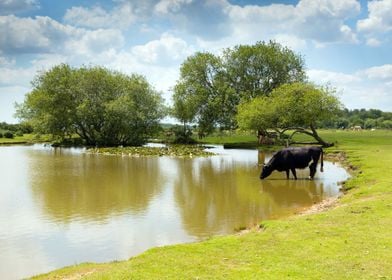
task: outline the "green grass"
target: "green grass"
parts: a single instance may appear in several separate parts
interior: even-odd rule
[[[36,141],[35,136],[36,135],[30,134],[26,134],[22,136],[14,136],[14,138],[6,138],[4,137],[0,138],[0,145],[3,144],[18,144],[31,143],[35,141]]]
[[[263,221],[261,230],[254,229],[247,233],[214,238],[198,243],[170,246],[152,249],[138,256],[125,261],[101,264],[82,264],[61,269],[45,275],[41,275],[36,279],[76,279],[80,278],[93,279],[392,279],[392,131],[366,131],[358,132],[336,131],[321,131],[322,136],[337,144],[327,151],[331,153],[342,151],[347,155],[348,163],[357,167],[353,179],[349,180],[346,185],[349,190],[338,202],[336,206],[324,212],[308,215],[293,216],[283,220]]]

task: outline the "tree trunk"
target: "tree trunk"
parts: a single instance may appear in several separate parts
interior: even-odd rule
[[[312,131],[313,137],[324,147],[331,147],[335,144],[331,143],[325,142],[318,134],[316,130],[313,125],[310,125],[310,127]]]
[[[309,131],[304,128],[299,127],[295,128],[291,128],[295,130],[294,131],[290,136],[289,138],[290,144],[319,144],[323,146],[324,147],[330,147],[334,145],[333,143],[329,143],[323,140],[318,134],[316,130],[313,125],[310,125],[310,130],[312,131]],[[317,142],[293,142],[292,140],[293,136],[297,133],[302,133],[310,136],[314,138]]]

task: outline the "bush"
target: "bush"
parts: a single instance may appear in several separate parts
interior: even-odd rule
[[[8,131],[4,133],[4,137],[7,138],[11,139],[14,138],[14,134],[12,132]]]
[[[21,137],[24,135],[22,131],[18,130],[15,134],[16,136]]]
[[[174,135],[175,137],[173,143],[178,144],[193,144],[197,142],[192,138],[192,130],[186,126],[185,130],[183,126],[175,126],[173,129]]]
[[[3,133],[0,132],[0,138],[3,138]]]

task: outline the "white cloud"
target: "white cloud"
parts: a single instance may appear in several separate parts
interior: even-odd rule
[[[85,55],[89,58],[91,56],[96,55],[96,53],[103,52],[113,48],[114,49],[121,49],[124,44],[124,38],[121,31],[113,29],[98,29],[96,30],[88,31],[84,32],[78,36],[73,36],[68,39],[65,43],[65,49],[70,56],[77,54]]]
[[[382,42],[379,40],[375,38],[368,38],[366,41],[366,45],[373,47],[375,47],[380,46]]]
[[[367,69],[360,71],[359,74],[361,74],[365,75],[368,79],[377,80],[384,80],[392,82],[392,64],[384,64],[386,65],[371,67]]]
[[[0,86],[28,86],[30,82],[34,76],[36,70],[32,68],[25,68],[5,67],[0,67]]]
[[[154,10],[155,12],[159,14],[163,14],[176,13],[180,10],[182,5],[190,4],[193,0],[161,0],[155,5]]]
[[[368,2],[368,10],[369,16],[365,19],[357,21],[357,30],[362,33],[367,37],[367,44],[370,46],[379,46],[382,40],[378,38],[382,36],[381,35],[392,31],[392,0],[375,0]]]
[[[8,16],[0,16],[0,32],[2,35],[0,38],[0,50],[4,53],[27,53],[48,52],[56,48],[61,47],[61,43],[65,41],[67,37],[76,35],[79,31],[70,26],[63,25],[48,17],[37,16],[36,18],[20,18],[13,15]]]
[[[317,43],[330,43],[341,42],[356,43],[357,39],[355,34],[350,27],[345,24],[345,20],[358,14],[360,10],[360,6],[358,2],[354,0],[322,0],[301,0],[296,6],[290,5],[274,4],[267,6],[248,5],[243,7],[235,5],[230,6],[228,10],[228,14],[235,29],[237,34],[243,33],[247,33],[246,37],[258,40],[271,37],[271,34],[288,34],[302,40],[311,40]]]
[[[191,35],[200,37],[210,41],[218,40],[223,37],[230,36],[232,31],[232,27],[227,14],[227,10],[230,5],[226,0],[160,0],[154,7],[154,14],[162,18],[171,22],[172,28]]]
[[[361,108],[375,108],[387,111],[392,111],[392,65],[384,65],[380,66],[376,66],[365,69],[363,69],[351,74],[329,71],[312,69],[308,71],[308,75],[311,81],[322,85],[329,84],[337,89],[342,102],[348,109]],[[385,82],[382,83],[378,82],[381,80]]]
[[[328,84],[329,83],[333,86],[346,87],[359,82],[361,81],[361,78],[354,74],[345,74],[345,73],[329,71],[316,69],[311,69],[307,71],[309,78],[309,79],[318,83],[324,84]]]
[[[182,39],[166,33],[161,36],[159,40],[154,40],[149,42],[144,45],[139,45],[132,48],[132,53],[142,62],[153,64],[158,64],[162,66],[167,65],[177,64],[182,62],[185,58],[193,53],[194,49],[187,44],[187,42]]]
[[[14,14],[30,10],[39,8],[39,2],[36,0],[1,0],[0,3],[0,15]]]
[[[387,32],[392,30],[392,16],[391,18],[392,10],[392,0],[376,0],[368,2],[368,7],[369,15],[366,19],[358,21],[357,26],[358,30],[362,32],[366,32],[371,33],[375,32],[378,33],[382,33]]]
[[[6,67],[10,66],[15,65],[16,62],[15,59],[13,59],[5,57],[0,56],[0,67],[2,67],[6,66]]]
[[[98,6],[91,8],[77,7],[73,7],[67,10],[64,16],[64,21],[75,26],[93,28],[115,28],[126,29],[136,20],[136,16],[133,10],[131,3],[126,2],[122,2],[109,11],[104,10],[102,7]]]
[[[22,18],[12,16],[4,16],[0,17],[0,32],[3,36],[0,37],[0,51],[5,54],[32,53],[56,53],[73,55],[76,54],[94,54],[112,48],[119,48],[123,47],[124,39],[121,31],[114,29],[106,29],[88,30],[80,28],[76,28],[68,25],[64,25],[48,17]]]
[[[273,37],[273,38],[275,41],[281,44],[290,48],[291,49],[299,51],[300,50],[305,48],[306,46],[306,40],[301,39],[295,36],[295,35],[282,34],[278,34]]]

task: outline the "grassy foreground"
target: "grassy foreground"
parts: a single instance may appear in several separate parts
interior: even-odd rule
[[[264,221],[259,229],[253,229],[246,233],[221,237],[215,237],[203,242],[155,248],[127,261],[98,264],[82,264],[61,269],[45,275],[38,276],[37,279],[77,279],[81,278],[92,279],[392,279],[392,132],[382,131],[344,132],[323,131],[322,136],[337,143],[331,151],[345,151],[350,164],[357,168],[355,177],[345,184],[349,191],[331,208],[321,213],[294,216],[283,220]]]

